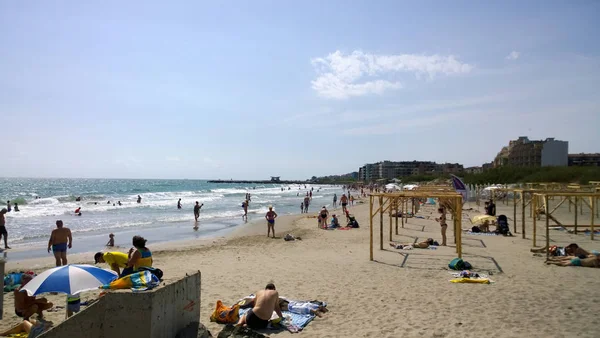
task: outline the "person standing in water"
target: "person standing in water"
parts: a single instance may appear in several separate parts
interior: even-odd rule
[[[7,201],[7,212],[11,212],[11,210],[12,210],[10,201]]]
[[[7,244],[7,236],[8,236],[6,227],[6,223],[5,214],[7,213],[7,209],[3,208],[0,212],[0,238],[3,238],[4,242],[5,249],[10,249],[10,248]]]
[[[181,200],[181,199],[180,197],[177,203],[177,209],[182,209]]]
[[[273,207],[271,206],[269,206],[269,211],[266,213],[265,218],[267,221],[268,228],[268,232],[267,236],[268,238],[271,231],[272,230],[273,232],[273,238],[275,238],[275,229],[274,231],[275,218],[278,216],[274,210],[273,212]]]
[[[248,213],[248,202],[247,200],[243,202],[242,205],[244,212],[243,218],[247,219]]]
[[[48,253],[52,248],[56,262],[56,266],[67,265],[67,248],[70,249],[72,248],[72,235],[70,229],[63,226],[62,220],[57,220],[56,223],[57,228],[52,231],[51,236],[48,243]]]
[[[137,202],[137,203],[141,203],[142,199],[140,195],[138,195]]]
[[[197,222],[199,217],[201,206],[202,208],[203,204],[200,205],[198,201],[196,201],[196,205],[194,206],[194,210],[195,222]]]
[[[333,200],[333,208],[336,208],[337,206],[337,194],[334,193]]]

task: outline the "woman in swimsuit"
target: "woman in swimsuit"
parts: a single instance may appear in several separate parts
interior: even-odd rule
[[[327,221],[329,213],[325,206],[323,206],[319,216],[320,220],[320,224],[321,228],[327,228]]]
[[[440,217],[435,219],[440,223],[441,228],[442,242],[441,246],[446,246],[446,235],[447,225],[446,220],[445,209],[442,207],[438,209],[438,211],[441,215]]]

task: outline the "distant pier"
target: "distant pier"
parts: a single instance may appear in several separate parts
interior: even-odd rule
[[[301,185],[305,184],[309,184],[312,182],[306,181],[292,181],[282,180],[278,181],[268,180],[209,180],[208,183],[227,184],[227,183],[232,184],[292,184],[296,185],[297,184]]]

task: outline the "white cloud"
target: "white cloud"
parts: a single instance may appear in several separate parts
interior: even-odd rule
[[[311,62],[318,75],[316,79],[312,81],[312,88],[321,96],[329,98],[344,99],[354,96],[361,96],[369,94],[381,94],[388,90],[403,88],[401,82],[378,78],[382,76],[389,76],[394,73],[406,72],[414,73],[417,78],[425,75],[432,80],[437,74],[450,75],[470,72],[473,67],[468,64],[459,62],[454,56],[404,54],[398,55],[382,55],[365,53],[361,51],[355,51],[347,56],[338,50],[325,57],[313,58]]]
[[[520,54],[521,53],[517,51],[513,51],[505,58],[508,60],[515,60],[519,58]]]

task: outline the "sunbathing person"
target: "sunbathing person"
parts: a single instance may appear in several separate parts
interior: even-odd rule
[[[47,330],[52,327],[53,323],[49,321],[45,321],[41,320],[37,321],[32,319],[28,320],[24,320],[19,324],[8,330],[0,333],[0,336],[4,337],[5,336],[17,335],[20,333],[27,333],[29,337],[36,337]]]
[[[312,314],[321,318],[323,313],[329,312],[327,308],[321,305],[311,302],[307,302],[289,301],[285,299],[279,299],[279,305],[282,311],[288,311],[293,313],[304,314]]]
[[[600,256],[595,256],[584,258],[583,259],[579,257],[567,256],[568,257],[563,257],[546,260],[546,264],[552,264],[560,266],[577,266],[595,268],[600,268]]]
[[[43,318],[43,311],[51,309],[54,305],[50,302],[48,302],[46,298],[39,298],[39,299],[34,296],[29,296],[25,291],[21,291],[24,286],[32,279],[32,276],[28,274],[22,274],[22,283],[20,287],[14,290],[14,298],[15,314],[25,320],[29,320],[30,316],[37,314],[39,318]]]
[[[580,247],[577,244],[573,243],[565,247],[551,246],[549,250],[551,256],[574,256],[582,258],[588,257],[592,255],[589,252]],[[546,253],[546,247],[545,247],[535,249],[535,248],[530,249],[531,252],[538,253]]]
[[[396,249],[402,249],[408,247],[420,248],[425,249],[429,248],[429,246],[434,245],[435,241],[431,238],[429,238],[425,241],[423,241],[418,243],[414,243],[402,244],[394,242],[390,242],[390,246],[395,248]]]
[[[274,310],[281,320],[283,317],[279,304],[279,295],[275,288],[274,284],[270,283],[266,285],[265,289],[257,292],[253,308],[249,310],[242,316],[236,326],[247,326],[253,329],[265,329],[268,325]]]

